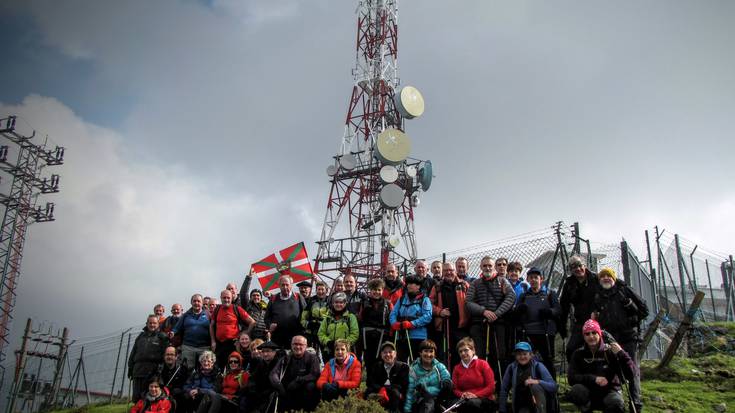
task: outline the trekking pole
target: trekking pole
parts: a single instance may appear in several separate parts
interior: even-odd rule
[[[489,340],[490,336],[490,329],[489,322],[488,324],[486,320],[485,322],[486,326],[486,334],[485,353],[485,360],[488,361],[489,355],[489,350],[490,344]]]
[[[448,413],[453,411],[459,407],[467,401],[467,399],[460,399],[452,405],[450,406],[441,413]]]
[[[503,372],[501,368],[501,366],[499,354],[499,350],[497,337],[497,333],[495,329],[493,329],[493,333],[495,348],[496,360],[498,371],[498,377],[502,377]],[[489,332],[489,328],[488,326],[488,330]]]
[[[409,358],[410,362],[413,362],[413,356],[411,343],[409,334],[408,330],[404,330],[406,334],[406,339],[409,351]]]
[[[378,344],[378,346],[376,352],[375,359],[378,359],[380,356],[380,349],[384,335],[384,330],[381,330],[380,337]]]
[[[366,333],[365,329],[363,327],[362,334],[362,338],[363,346],[361,354],[361,362],[364,363],[366,351],[367,350]]]
[[[449,319],[445,319],[445,339],[447,344],[445,349],[447,362],[447,367],[450,367],[451,363],[451,355],[452,349],[448,348],[450,347],[450,340],[449,323]]]

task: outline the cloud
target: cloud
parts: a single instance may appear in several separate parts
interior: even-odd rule
[[[230,280],[240,281],[252,262],[262,255],[291,241],[295,242],[314,237],[315,227],[302,207],[279,194],[262,196],[237,190],[222,191],[208,180],[176,164],[158,165],[137,162],[127,158],[124,147],[125,135],[86,122],[56,99],[30,95],[18,106],[0,105],[0,113],[18,114],[23,121],[21,132],[28,133],[27,123],[51,136],[55,142],[66,147],[65,164],[56,171],[62,175],[60,194],[41,198],[56,203],[56,222],[31,225],[25,250],[20,297],[15,317],[22,319],[27,315],[46,317],[57,313],[73,323],[75,334],[95,334],[106,324],[112,329],[138,319],[155,303],[186,302],[191,293],[199,291],[214,295]]]

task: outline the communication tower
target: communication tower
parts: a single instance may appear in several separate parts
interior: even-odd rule
[[[2,370],[6,357],[5,350],[8,340],[16,296],[15,290],[18,282],[28,226],[35,222],[46,222],[54,220],[54,203],[46,203],[44,207],[37,205],[39,195],[59,192],[59,175],[53,174],[48,177],[41,177],[41,171],[47,167],[61,165],[64,157],[64,148],[57,146],[51,150],[47,146],[47,139],[37,139],[35,130],[29,137],[16,132],[16,115],[0,119],[0,135],[12,145],[0,145],[0,170],[9,175],[12,180],[10,184],[8,193],[0,193],[0,202],[5,208],[0,230],[0,367]],[[17,152],[17,158],[14,163],[8,159],[9,154]],[[0,388],[4,377],[4,371],[0,370]]]
[[[432,179],[432,162],[410,158],[411,141],[405,131],[405,120],[420,116],[424,110],[424,99],[416,88],[409,86],[399,87],[398,66],[398,0],[361,0],[357,12],[356,64],[352,72],[355,81],[349,101],[343,137],[337,155],[327,169],[331,184],[315,265],[317,276],[333,279],[341,273],[352,272],[361,283],[381,272],[388,263],[400,264],[414,262],[417,255],[414,225],[414,210],[419,204],[420,192],[428,190]]]

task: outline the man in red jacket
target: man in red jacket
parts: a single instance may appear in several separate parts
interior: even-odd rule
[[[216,307],[213,312],[210,325],[210,333],[212,349],[215,353],[219,369],[224,369],[227,363],[228,357],[235,350],[235,342],[238,338],[243,325],[249,333],[254,325],[254,321],[242,307],[232,304],[232,295],[230,291],[226,289],[221,292],[222,304]]]

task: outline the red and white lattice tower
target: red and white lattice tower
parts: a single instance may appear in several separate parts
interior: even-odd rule
[[[410,141],[404,130],[404,121],[423,114],[423,98],[415,88],[408,86],[399,88],[397,60],[398,56],[398,13],[397,0],[363,0],[359,2],[357,25],[356,62],[353,74],[355,80],[348,107],[343,138],[333,164],[326,169],[332,182],[315,264],[315,273],[322,278],[335,279],[340,273],[351,272],[362,282],[378,274],[389,263],[401,264],[414,262],[417,254],[414,230],[414,209],[418,204],[420,190],[427,190],[431,182],[431,163],[410,158]]]

